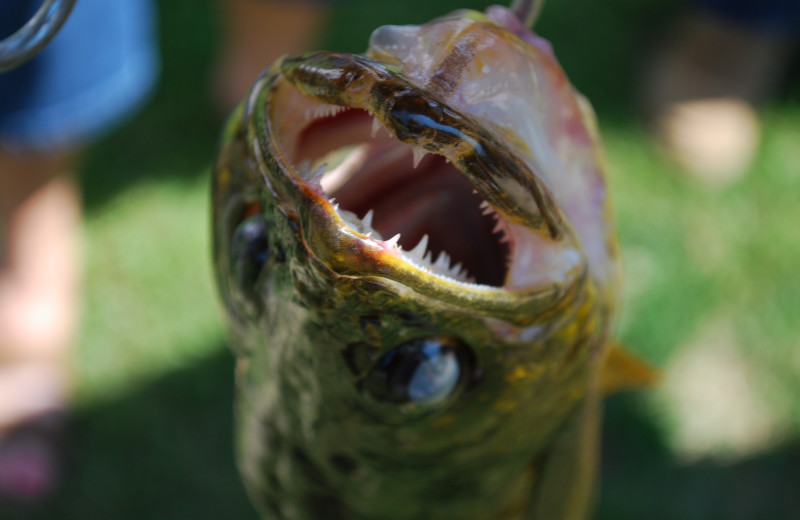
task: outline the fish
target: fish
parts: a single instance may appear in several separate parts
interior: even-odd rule
[[[651,384],[654,372],[618,346],[611,335],[620,304],[621,267],[606,176],[604,151],[591,105],[572,87],[548,42],[532,32],[512,9],[492,5],[485,13],[463,9],[421,25],[381,26],[373,32],[364,55],[323,51],[283,57],[268,67],[224,125],[212,174],[213,268],[236,365],[236,459],[249,496],[264,519],[522,519],[581,520],[589,514],[594,495],[602,398],[608,391]]]

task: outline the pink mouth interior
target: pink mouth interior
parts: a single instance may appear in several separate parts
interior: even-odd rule
[[[441,156],[433,154],[426,155],[415,168],[411,146],[391,136],[381,127],[372,138],[372,116],[360,109],[347,109],[334,116],[313,120],[299,133],[292,159],[296,165],[306,160],[313,164],[335,150],[354,145],[365,145],[363,160],[347,171],[339,181],[323,177],[322,186],[328,196],[336,199],[342,209],[352,212],[362,219],[371,208],[373,212],[372,227],[385,239],[401,234],[399,243],[404,250],[410,250],[427,234],[429,238],[428,247],[434,261],[443,250],[455,265],[460,262],[475,283],[501,287],[506,278],[512,245],[499,233],[494,233],[499,215],[485,215],[480,206],[484,201],[457,169]]]

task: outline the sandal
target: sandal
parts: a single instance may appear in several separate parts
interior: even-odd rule
[[[0,517],[5,510],[28,509],[45,501],[54,494],[61,479],[62,458],[67,419],[64,401],[66,390],[63,371],[57,366],[33,362],[0,366],[0,460]]]
[[[52,496],[57,488],[61,475],[66,414],[62,411],[52,411],[31,417],[1,434],[0,441],[0,507],[5,506],[13,508],[27,507],[39,504]]]

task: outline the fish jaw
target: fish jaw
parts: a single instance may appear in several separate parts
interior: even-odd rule
[[[562,298],[585,276],[585,260],[558,208],[536,178],[504,145],[468,118],[441,106],[425,92],[405,83],[382,64],[353,55],[320,53],[296,58],[285,58],[256,90],[254,113],[265,115],[257,126],[263,158],[274,163],[266,168],[269,184],[279,195],[284,211],[297,217],[304,241],[318,259],[342,276],[376,276],[391,279],[426,295],[520,323],[529,322]],[[506,278],[492,285],[460,277],[445,255],[432,262],[432,254],[415,241],[423,242],[422,233],[412,229],[410,245],[391,232],[385,241],[370,225],[369,211],[361,218],[344,207],[344,199],[359,196],[328,189],[327,172],[307,165],[324,153],[302,155],[306,142],[322,132],[313,126],[329,124],[335,133],[344,134],[338,120],[350,116],[362,133],[370,133],[375,117],[380,121],[377,149],[387,146],[407,156],[409,163],[420,149],[444,159],[418,175],[429,179],[445,168],[463,180],[459,190],[466,192],[466,204],[472,204],[472,216],[488,220],[496,236],[486,243],[493,247],[500,242],[508,243],[508,258],[502,260]],[[320,85],[315,77],[301,81],[296,78],[310,71],[317,75],[348,77],[346,89],[339,88],[337,80]],[[364,86],[352,77],[359,74],[376,83],[371,86],[380,91],[372,98],[360,94]],[[404,105],[393,113],[390,92],[398,92],[416,111]],[[413,165],[405,164],[403,175],[415,176]],[[424,127],[409,129],[409,120],[423,121]],[[367,192],[373,189],[368,180],[357,186]],[[378,173],[377,178],[383,183],[388,174]],[[449,221],[447,214],[433,217]]]
[[[557,60],[550,44],[522,25],[513,12],[503,6],[491,6],[485,15],[471,11],[460,11],[421,26],[383,26],[373,31],[367,55],[398,67],[411,81],[429,86],[450,106],[476,119],[482,125],[493,130],[542,182],[559,206],[587,257],[589,271],[598,283],[615,292],[620,279],[617,248],[606,187],[606,159],[592,108],[582,95],[574,89]]]
[[[605,158],[590,106],[571,86],[545,41],[511,22],[515,16],[504,8],[494,5],[487,16],[473,12],[460,12],[421,26],[385,26],[374,31],[366,57],[332,53],[318,53],[284,59],[276,73],[275,91],[282,100],[273,104],[306,105],[303,113],[274,113],[271,120],[278,139],[274,146],[287,152],[281,165],[287,171],[315,156],[297,154],[298,141],[320,136],[320,132],[286,131],[286,127],[302,127],[309,120],[342,119],[342,109],[374,117],[371,133],[390,136],[410,145],[415,167],[428,153],[439,155],[454,165],[485,202],[481,209],[497,217],[499,238],[513,245],[501,284],[496,279],[487,284],[471,276],[479,284],[539,292],[553,280],[576,280],[578,264],[603,288],[606,296],[612,299],[619,283],[619,266],[605,182]],[[329,173],[312,167],[312,172],[295,172],[304,181],[319,181],[320,191],[349,211],[347,198],[330,187]],[[382,250],[399,257],[392,245],[400,245],[405,253],[412,250],[421,238],[421,233],[402,234],[398,244],[386,243]],[[363,204],[355,214],[365,215]],[[377,263],[392,263],[388,256]],[[348,259],[342,267],[355,265]],[[397,234],[383,232],[387,239]]]
[[[396,57],[374,44],[367,57],[322,53],[282,59],[264,74],[226,131],[215,176],[215,242],[218,282],[228,305],[238,363],[239,464],[253,494],[267,512],[278,503],[301,511],[302,518],[327,518],[309,511],[317,498],[338,502],[356,518],[521,518],[530,504],[540,462],[582,401],[595,404],[596,372],[602,358],[612,307],[606,278],[582,237],[586,234],[576,212],[570,183],[580,183],[583,169],[547,168],[541,149],[563,142],[548,134],[565,126],[550,122],[515,132],[513,112],[505,123],[500,96],[484,102],[467,97],[473,56],[460,76],[439,74],[439,86]],[[378,403],[358,386],[366,374],[399,345],[432,337],[461,338],[473,364],[455,394],[432,407]],[[282,259],[259,276],[249,297],[230,296],[229,230],[251,211],[263,215]],[[422,199],[424,220],[444,222],[454,228],[474,218],[459,207],[471,205],[497,229],[495,241],[480,237],[481,229],[432,233],[428,244],[413,246],[428,227],[403,229],[400,239],[393,235],[393,212],[366,212],[374,198],[400,209],[397,220],[412,219]],[[504,239],[500,276],[470,267],[473,280],[449,266],[449,259],[432,261],[433,254],[470,240],[481,250],[496,246]],[[523,50],[533,45],[481,14],[461,14],[431,23],[442,31],[460,27],[462,37],[452,39],[454,49],[471,31]],[[341,146],[355,146],[335,169],[318,169]],[[444,216],[434,211],[440,192],[457,197]],[[357,469],[344,475],[331,459],[343,453]],[[540,101],[531,117],[552,118],[552,108]],[[431,490],[446,489],[453,500],[430,501]],[[605,208],[603,196],[594,192],[590,203]],[[544,46],[534,59],[552,59]],[[609,236],[605,219],[599,236]],[[497,254],[486,262],[496,267]]]

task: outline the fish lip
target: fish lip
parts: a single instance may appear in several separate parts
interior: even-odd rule
[[[579,251],[569,258],[558,275],[525,287],[494,286],[462,282],[433,273],[406,260],[396,243],[374,239],[359,232],[342,219],[333,203],[318,186],[314,186],[301,176],[282,147],[272,116],[273,110],[272,95],[277,89],[292,85],[282,70],[289,59],[285,57],[272,65],[255,83],[245,104],[244,117],[248,122],[247,134],[267,188],[271,191],[280,211],[299,229],[297,237],[310,257],[338,276],[371,279],[398,284],[430,298],[473,311],[478,314],[506,320],[516,325],[527,326],[538,324],[554,308],[571,301],[589,279],[587,267]],[[346,55],[351,59],[366,62],[371,66],[378,65],[382,72],[396,78],[388,66],[357,55]],[[338,104],[352,108],[363,108],[358,102],[338,99]],[[509,219],[520,220],[524,212],[514,212],[512,207]],[[423,96],[424,91],[410,85],[410,91]],[[443,111],[458,113],[442,103]],[[547,226],[539,226],[543,235],[549,233]],[[384,122],[388,117],[373,113]],[[399,114],[388,109],[384,114]]]

